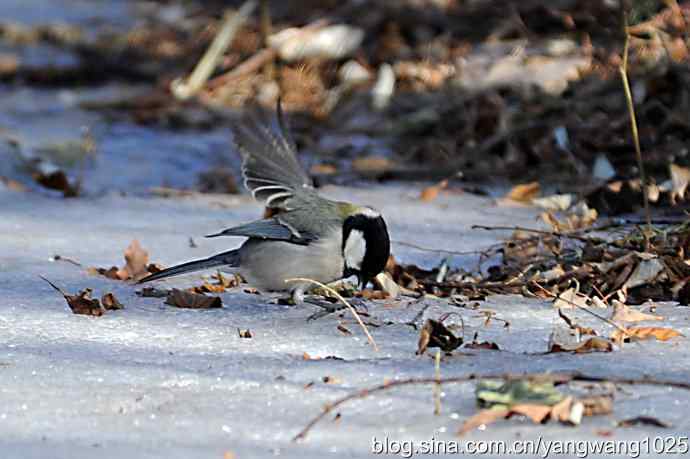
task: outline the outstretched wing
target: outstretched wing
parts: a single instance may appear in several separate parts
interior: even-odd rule
[[[256,221],[224,230],[220,233],[209,235],[207,237],[230,236],[241,236],[260,239],[281,240],[297,244],[306,245],[318,238],[311,233],[306,231],[300,231],[286,221],[279,217],[275,217]]]
[[[275,122],[259,119],[257,115],[248,116],[244,121],[233,126],[233,133],[234,141],[243,159],[242,170],[245,186],[257,200],[263,201],[268,208],[289,209],[291,200],[301,193],[313,193],[312,182],[301,166],[296,156],[296,148],[285,127],[280,101],[278,101],[276,115],[277,127]]]

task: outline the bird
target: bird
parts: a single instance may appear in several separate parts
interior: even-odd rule
[[[289,291],[292,304],[302,304],[310,282],[289,283],[287,279],[300,278],[312,279],[325,284],[356,275],[359,289],[363,289],[374,277],[383,271],[390,255],[390,237],[386,223],[381,213],[372,207],[328,199],[318,194],[310,178],[298,162],[296,145],[286,126],[280,101],[278,100],[274,116],[268,117],[265,111],[252,111],[231,127],[234,144],[242,159],[241,169],[245,187],[257,200],[265,205],[264,218],[226,229],[206,237],[242,236],[247,238],[240,247],[203,259],[186,262],[157,272],[139,281],[140,283],[154,281],[186,273],[218,267],[233,268],[252,286],[261,291]]]

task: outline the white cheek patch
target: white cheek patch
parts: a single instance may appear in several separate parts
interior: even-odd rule
[[[361,269],[361,265],[366,251],[366,241],[363,234],[360,230],[353,229],[349,234],[344,248],[343,255],[345,260],[346,266],[352,269]]]

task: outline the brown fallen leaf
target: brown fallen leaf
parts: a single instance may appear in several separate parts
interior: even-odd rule
[[[673,426],[671,424],[660,420],[654,417],[648,416],[639,416],[627,419],[619,421],[617,424],[618,427],[630,427],[640,425],[644,425],[657,427],[664,428],[670,428]]]
[[[575,400],[572,396],[568,396],[553,406],[550,414],[550,418],[566,424],[579,425],[581,422],[584,411],[584,406],[582,402]]]
[[[339,331],[344,335],[349,336],[353,334],[349,329],[342,324],[338,324],[337,329]]]
[[[429,347],[436,347],[441,349],[445,352],[451,352],[463,344],[463,339],[455,336],[442,322],[431,319],[427,319],[420,332],[416,354],[421,356]]]
[[[460,436],[481,426],[485,426],[490,424],[509,415],[510,410],[506,408],[492,408],[481,410],[477,413],[465,421],[458,431],[458,435]]]
[[[144,287],[143,289],[135,292],[138,296],[144,297],[159,298],[167,297],[171,290],[165,289],[159,289],[155,287]]]
[[[517,404],[510,407],[510,415],[516,414],[525,416],[531,419],[535,423],[540,424],[547,420],[551,413],[553,408],[552,406],[535,404]]]
[[[435,200],[438,196],[441,191],[446,188],[448,184],[448,180],[444,180],[436,184],[425,188],[424,188],[420,194],[420,200],[424,202],[429,202]]]
[[[124,256],[126,263],[125,267],[124,267],[117,272],[118,279],[125,280],[131,279],[134,280],[139,280],[148,275],[149,271],[147,270],[149,258],[148,252],[142,248],[139,242],[135,239],[130,244],[124,252]]]
[[[523,184],[519,184],[515,186],[506,194],[505,198],[514,201],[524,203],[531,203],[532,200],[537,197],[540,191],[540,186],[537,181]]]
[[[173,289],[168,294],[165,303],[174,307],[194,309],[203,309],[218,308],[222,307],[222,300],[218,297],[212,297],[187,291],[177,289]]]
[[[499,346],[496,343],[492,342],[485,341],[481,342],[474,341],[465,345],[465,348],[470,349],[475,349],[496,350],[500,350]]]
[[[107,269],[105,268],[101,268],[89,267],[87,270],[88,274],[93,275],[101,275],[106,277],[110,279],[119,280],[121,279],[118,275],[119,268],[115,266],[111,266],[113,267]]]
[[[103,295],[101,299],[101,303],[106,310],[117,310],[124,309],[124,307],[114,295],[114,294],[109,292]]]
[[[102,316],[105,312],[98,299],[91,299],[92,290],[89,288],[84,289],[76,295],[69,295],[46,278],[39,276],[63,296],[71,310],[75,314],[98,316]]]
[[[585,327],[581,326],[576,323],[570,318],[564,314],[562,310],[559,307],[558,311],[559,317],[565,321],[569,328],[581,335],[591,335],[595,336],[597,335],[596,331],[589,327]]]
[[[579,353],[602,352],[613,352],[613,343],[610,341],[600,337],[594,336],[583,342],[572,345],[557,343],[552,343],[548,353],[567,352]]]
[[[584,408],[583,416],[592,416],[609,414],[613,412],[613,395],[599,395],[597,396],[587,397],[580,400]]]
[[[670,172],[672,184],[672,188],[670,196],[671,201],[674,205],[679,200],[683,200],[690,181],[690,169],[673,164],[670,164]]]
[[[615,330],[611,335],[611,340],[618,342],[629,342],[632,340],[644,340],[653,338],[660,341],[666,341],[675,337],[684,336],[679,332],[671,328],[657,327],[631,327],[625,329],[627,333],[627,337],[621,330]]]
[[[253,334],[252,333],[249,329],[243,330],[242,330],[238,328],[237,330],[240,338],[244,338],[249,339],[253,338]]]
[[[33,173],[33,179],[39,184],[46,188],[61,191],[65,197],[76,197],[79,192],[78,185],[71,185],[65,173],[61,170],[57,170],[47,174],[40,172]]]
[[[615,322],[636,322],[652,320],[656,321],[663,320],[663,317],[655,315],[643,313],[634,309],[615,299],[612,302],[614,308],[611,320]]]

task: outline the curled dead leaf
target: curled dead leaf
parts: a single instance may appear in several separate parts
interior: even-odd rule
[[[243,330],[238,328],[237,330],[240,338],[250,339],[254,337],[253,336],[252,332],[248,329]]]
[[[537,181],[523,184],[519,184],[515,186],[506,194],[505,198],[509,200],[524,203],[531,203],[533,199],[537,197],[540,191],[540,186]]]
[[[631,327],[625,329],[626,333],[620,330],[615,330],[611,335],[611,340],[618,342],[629,342],[632,340],[638,340],[655,339],[661,341],[666,341],[675,337],[684,336],[676,330],[670,328],[660,327]]]
[[[181,308],[198,309],[221,308],[222,304],[220,297],[212,297],[187,291],[176,289],[174,289],[168,293],[165,303],[169,305]]]
[[[448,184],[448,180],[444,180],[436,184],[425,188],[424,188],[420,194],[420,200],[425,202],[429,202],[435,200],[438,196],[441,191],[446,188]]]
[[[49,280],[41,276],[41,278],[49,284],[53,288],[61,294],[74,314],[97,316],[102,316],[105,312],[98,299],[91,298],[92,293],[92,289],[88,288],[81,291],[76,295],[69,295]]]
[[[552,406],[535,404],[517,404],[510,407],[510,415],[516,414],[526,416],[535,423],[539,424],[545,422],[550,415],[553,408]]]
[[[548,353],[567,352],[572,352],[577,354],[581,353],[602,352],[613,352],[613,343],[605,338],[594,336],[582,342],[573,344],[560,343],[556,342],[551,343]]]
[[[462,338],[456,337],[442,322],[431,319],[427,319],[420,332],[416,354],[421,356],[429,347],[436,347],[441,349],[445,352],[451,352],[459,347],[463,342]]]
[[[149,255],[147,251],[142,248],[139,242],[135,239],[130,244],[124,252],[124,256],[126,263],[125,267],[124,267],[117,272],[118,279],[125,280],[131,279],[134,280],[139,280],[149,275],[148,266]]]
[[[106,310],[117,310],[124,309],[124,307],[114,295],[114,294],[109,292],[103,295],[101,299],[101,303]]]
[[[663,320],[663,317],[655,315],[643,313],[634,309],[615,299],[612,302],[614,308],[611,320],[615,322],[636,322],[653,320],[656,321]]]

